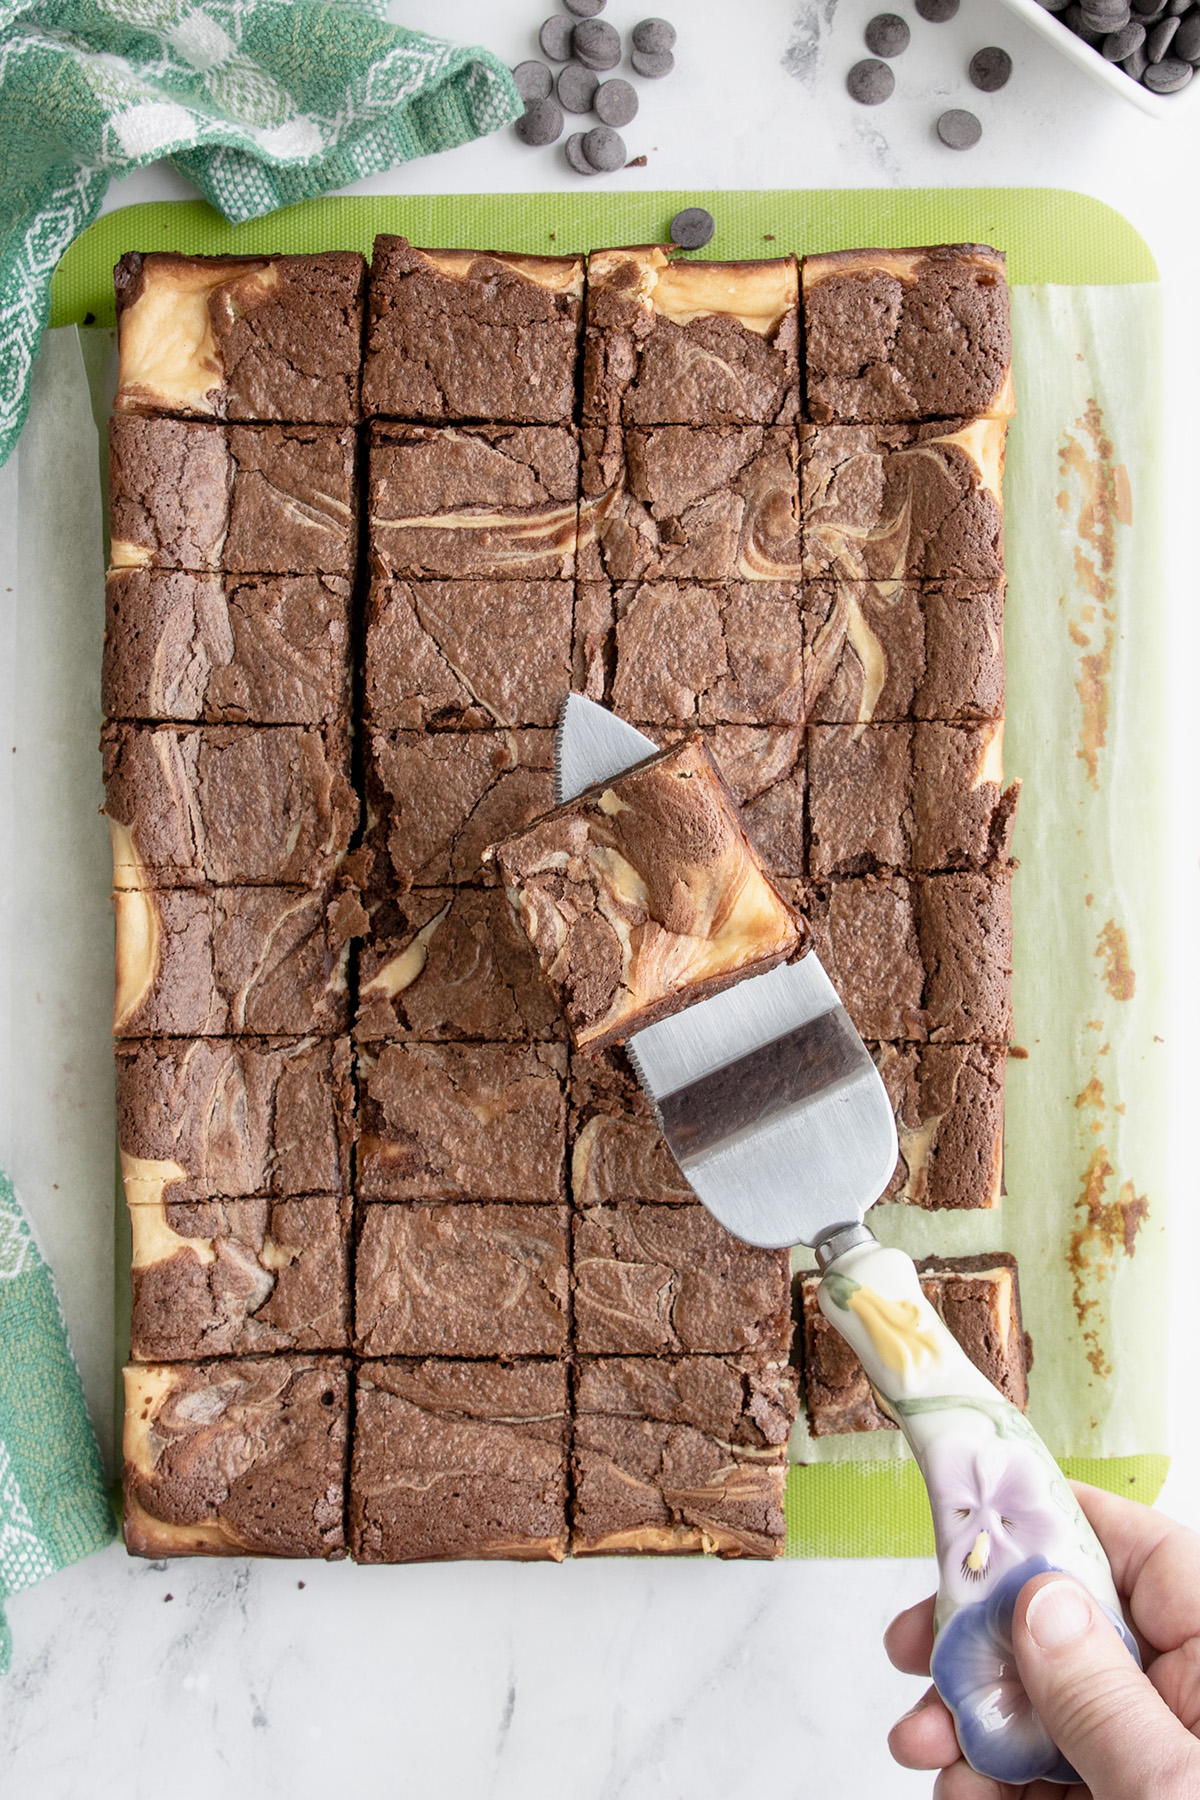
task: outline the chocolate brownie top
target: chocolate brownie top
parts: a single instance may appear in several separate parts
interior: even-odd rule
[[[1004,710],[1004,663],[1002,641],[1003,587],[967,582],[922,583],[814,581],[804,589],[804,710],[809,722],[866,724],[902,722],[911,719],[952,722],[1002,718]]]
[[[652,1420],[664,1424],[689,1426],[732,1445],[759,1448],[786,1444],[799,1408],[795,1374],[786,1364],[748,1355],[614,1358],[583,1358],[578,1365],[575,1394],[575,1414]]]
[[[615,1046],[599,1052],[571,1053],[570,1065],[571,1194],[576,1206],[582,1207],[605,1201],[690,1202],[694,1197],[654,1119],[648,1101],[623,1051]]]
[[[896,1114],[899,1150],[896,1168],[883,1199],[935,1208],[991,1208],[999,1205],[1002,1191],[1005,1047],[945,1043],[922,1045],[879,1044],[871,1048]]]
[[[1011,973],[1012,939],[1011,881],[1007,872],[991,871],[986,874],[967,872],[928,877],[916,883],[920,939],[927,972],[924,1004],[932,1042],[1008,1042],[1012,1029]]]

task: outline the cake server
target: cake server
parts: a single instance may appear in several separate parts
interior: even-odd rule
[[[905,1434],[929,1490],[939,1571],[932,1673],[971,1766],[998,1781],[1071,1783],[1080,1779],[1047,1735],[1023,1691],[1012,1651],[1011,1620],[1023,1583],[1050,1568],[1082,1581],[1137,1659],[1136,1643],[1125,1625],[1106,1557],[1058,1466],[1023,1415],[976,1369],[924,1296],[911,1257],[879,1244],[863,1218],[891,1178],[898,1153],[894,1117],[881,1077],[814,952],[800,960],[751,978],[636,1032],[624,1045],[673,1155],[700,1200],[731,1233],[756,1246],[810,1245],[823,1276],[817,1296],[823,1314],[859,1355],[880,1405]],[[556,785],[559,804],[654,754],[659,746],[606,709],[574,693],[565,701],[556,738]]]

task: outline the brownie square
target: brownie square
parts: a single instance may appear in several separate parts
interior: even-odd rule
[[[419,889],[372,906],[370,935],[358,958],[358,1042],[392,1038],[500,1042],[562,1036],[564,1031],[560,1012],[502,889]]]
[[[370,310],[363,380],[364,410],[369,414],[427,423],[463,421],[566,423],[573,417],[584,278],[583,258],[526,256],[469,250],[421,250],[402,237],[382,235],[376,237],[370,284]]]
[[[572,1456],[571,1548],[574,1554],[703,1552],[728,1557],[770,1558],[781,1554],[785,1538],[784,1499],[788,1436],[798,1408],[794,1373],[784,1365],[757,1358],[643,1357],[582,1361],[577,1374]]]
[[[350,1348],[349,1201],[328,1195],[312,1195],[282,1200],[214,1200],[188,1203],[130,1206],[133,1242],[131,1356],[134,1361],[180,1361],[226,1355],[345,1349]]]
[[[359,800],[349,782],[349,744],[336,728],[205,726],[138,726],[110,723],[101,734],[106,810],[113,841],[115,887],[284,884],[317,887],[332,879],[347,850],[359,813]]]
[[[1008,292],[1003,254],[980,245],[945,245],[914,249],[845,251],[805,257],[802,270],[809,417],[819,421],[885,421],[1010,415],[1014,410]]]
[[[348,1436],[349,1369],[343,1358],[275,1355],[252,1360],[137,1365],[125,1369],[125,1544],[130,1553],[154,1558],[189,1554],[340,1558],[345,1552],[344,1511]]]
[[[951,579],[993,584],[1003,579],[1002,478],[1006,425],[1001,418],[919,425],[803,425],[800,429],[801,459],[800,483],[804,573],[806,577],[883,582]]]
[[[742,829],[733,799],[701,737],[692,735],[606,783],[598,784],[491,851],[549,984],[558,999],[577,1048],[620,1041],[642,1027],[751,974],[767,971],[802,947],[802,932]]]
[[[353,575],[357,556],[356,434],[352,429],[297,425],[229,426],[117,414],[110,422],[110,490],[111,560],[113,567],[154,567],[258,573]]]
[[[367,615],[365,709],[368,717],[379,729],[476,729],[520,726],[553,727],[571,684],[572,583],[560,581],[380,581],[373,583]]]
[[[363,1209],[357,1242],[355,1328],[358,1349],[367,1356],[565,1357],[567,1349],[568,1239],[566,1207],[457,1203],[447,1205],[379,1204]]]
[[[921,722],[913,727],[913,866],[926,871],[975,869],[1007,865],[1020,787],[1019,781],[1004,790],[1002,760],[1003,720],[983,724],[953,725]]]
[[[348,950],[346,897],[334,902],[327,894],[294,888],[233,887],[214,890],[117,889],[113,896],[116,919],[116,976],[113,1032],[118,1037],[174,1036],[277,1035],[344,1031],[348,1026],[347,964]]]
[[[567,1374],[562,1363],[530,1362],[426,1361],[370,1362],[359,1367],[350,1496],[351,1547],[356,1562],[373,1563],[474,1559],[561,1560],[566,1550],[566,1480]]]
[[[118,1133],[126,1197],[130,1205],[272,1195],[281,1197],[348,1191],[350,1152],[356,1129],[348,1040],[296,1040],[141,1040],[116,1047]]]
[[[579,448],[574,431],[559,425],[480,425],[438,428],[375,422],[370,435],[369,529],[372,566],[381,573],[415,579],[566,579],[576,572]]]
[[[969,581],[936,583],[820,581],[807,584],[804,593],[804,713],[811,723],[893,724],[913,719],[963,723],[1004,717],[1004,663],[1002,641],[1003,586],[980,589]]]
[[[677,1205],[622,1203],[584,1207],[573,1218],[574,1345],[582,1353],[629,1355],[675,1353],[761,1353],[786,1361],[792,1334],[789,1295],[789,1252],[755,1248],[732,1236],[699,1202]]]
[[[340,576],[324,575],[246,579],[185,571],[122,569],[110,572],[106,585],[107,615],[102,678],[102,710],[110,720],[262,724],[317,724],[334,722],[348,710],[350,678],[350,583]]]
[[[1006,870],[986,873],[966,872],[924,877],[916,883],[920,942],[927,975],[924,1002],[931,1042],[975,1042],[1007,1044],[1012,1032],[1011,974],[1012,942],[1011,878]]]
[[[918,936],[915,884],[905,877],[873,876],[838,881],[825,886],[809,884],[795,896],[813,933],[813,945],[857,1030],[864,1038],[899,1042],[924,1040],[928,1034],[924,1003],[926,969]]]
[[[917,1264],[923,1293],[976,1367],[1016,1406],[1023,1411],[1027,1403],[1026,1370],[1031,1359],[1028,1339],[1022,1328],[1016,1262],[1010,1255],[952,1259],[929,1258]],[[820,1276],[810,1272],[799,1278],[803,1318],[805,1393],[812,1435],[896,1428],[877,1405],[865,1372],[855,1353],[824,1316],[816,1299]]]
[[[800,575],[799,494],[795,431],[783,427],[666,425],[644,428],[591,427],[583,430],[578,573],[583,580],[792,581]]]
[[[566,1107],[563,1089],[567,1052],[559,1045],[499,1046],[387,1043],[376,1054],[358,1053],[360,1134],[356,1192],[361,1200],[504,1200],[554,1203],[563,1197]]]
[[[1005,1048],[980,1045],[943,1043],[921,1045],[885,1044],[871,1047],[896,1114],[899,1150],[896,1168],[882,1199],[934,1208],[976,1209],[997,1207],[1002,1194]]]
[[[704,734],[717,764],[739,804],[743,827],[762,858],[777,877],[799,877],[807,871],[805,812],[807,777],[806,735],[799,727],[731,726],[712,727]]]
[[[583,376],[583,417],[586,424],[785,424],[797,418],[799,405],[799,293],[795,258],[727,263],[675,261],[661,245],[596,251],[589,257]]]
[[[571,1053],[570,1084],[571,1195],[576,1206],[582,1208],[613,1201],[692,1203],[695,1196],[666,1144],[647,1099],[622,1049],[614,1047],[596,1054]]]
[[[372,880],[375,887],[422,887],[496,882],[495,870],[482,864],[483,851],[493,842],[531,822],[554,805],[553,734],[549,729],[518,729],[513,731],[427,734],[374,732],[369,735],[365,793],[369,823],[367,845],[374,852]]]
[[[366,270],[364,257],[350,252],[244,258],[129,252],[114,269],[120,351],[116,412],[181,414],[190,417],[346,425],[357,421]]]

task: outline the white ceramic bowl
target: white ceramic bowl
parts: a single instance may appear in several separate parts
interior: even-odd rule
[[[1108,61],[1096,50],[1061,23],[1058,16],[1049,12],[1035,0],[1004,0],[1007,5],[1093,79],[1145,112],[1159,119],[1169,118],[1196,95],[1200,95],[1200,69],[1186,86],[1175,94],[1157,95],[1129,77],[1120,67]]]

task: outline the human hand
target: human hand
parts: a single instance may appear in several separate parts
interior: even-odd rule
[[[933,1800],[1180,1800],[1200,1800],[1200,1536],[1149,1508],[1079,1483],[1071,1485],[1108,1556],[1113,1578],[1143,1657],[1143,1675],[1096,1603],[1074,1579],[1057,1573],[1039,1575],[1022,1588],[1013,1617],[1013,1643],[1024,1688],[1047,1731],[1088,1785],[1067,1788],[1039,1780],[1019,1789],[975,1773],[962,1757],[951,1715],[933,1688],[891,1729],[888,1748],[905,1768],[939,1770]],[[884,1637],[892,1664],[907,1673],[928,1675],[933,1641],[933,1598],[897,1616]]]

